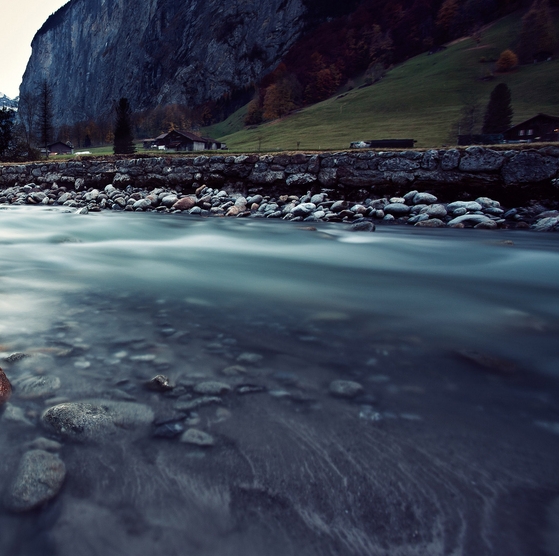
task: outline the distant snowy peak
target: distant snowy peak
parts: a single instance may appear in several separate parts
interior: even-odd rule
[[[6,108],[17,109],[18,105],[18,99],[12,99],[0,92],[0,108]]]

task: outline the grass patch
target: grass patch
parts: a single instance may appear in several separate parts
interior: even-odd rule
[[[252,151],[346,149],[351,141],[390,138],[412,138],[417,140],[416,147],[436,147],[455,143],[448,139],[452,124],[457,120],[466,95],[475,95],[484,108],[495,85],[503,81],[511,88],[514,113],[513,123],[518,123],[540,112],[559,115],[559,93],[557,89],[557,76],[559,72],[559,60],[522,66],[518,70],[486,80],[481,79],[494,68],[492,62],[481,63],[480,59],[495,60],[505,48],[516,48],[521,25],[521,12],[501,19],[483,31],[480,44],[471,38],[456,41],[445,50],[432,55],[423,54],[415,57],[389,71],[383,80],[372,86],[350,91],[341,98],[335,97],[301,110],[281,120],[267,123],[252,129],[240,129],[245,114],[238,111],[224,122],[205,129],[204,133],[214,133],[234,151]]]

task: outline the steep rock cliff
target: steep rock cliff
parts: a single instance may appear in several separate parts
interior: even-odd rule
[[[306,8],[303,0],[238,0],[226,2],[219,0],[73,0],[51,16],[38,32],[32,43],[32,54],[27,66],[20,89],[20,96],[38,91],[42,80],[47,79],[53,91],[53,122],[55,126],[107,115],[120,97],[127,97],[135,110],[153,107],[158,104],[179,103],[195,106],[251,84],[277,63],[303,31]]]

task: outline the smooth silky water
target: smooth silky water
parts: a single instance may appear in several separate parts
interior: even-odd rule
[[[217,556],[358,555],[558,555],[559,547],[559,236],[515,231],[421,230],[405,227],[379,227],[375,233],[351,233],[341,226],[234,219],[199,219],[177,215],[122,213],[73,214],[58,210],[25,207],[0,209],[0,362],[15,387],[10,403],[24,412],[25,420],[0,420],[0,487],[5,493],[30,442],[42,435],[60,441],[67,475],[59,495],[39,509],[19,514],[0,508],[0,554],[8,556],[213,555]],[[173,416],[212,435],[216,445],[205,448],[154,436],[155,424],[80,443],[58,438],[41,425],[41,413],[54,404],[92,399],[145,404],[160,423]],[[211,379],[229,383],[233,390],[218,403],[178,415],[175,394],[148,391],[143,383],[161,373],[185,391],[198,381]],[[28,375],[57,376],[62,386],[44,398],[19,398],[17,380]],[[333,397],[327,389],[336,378],[361,382],[366,393],[350,400]],[[265,390],[241,395],[235,388],[249,384]],[[15,351],[28,356],[12,364],[4,358]]]

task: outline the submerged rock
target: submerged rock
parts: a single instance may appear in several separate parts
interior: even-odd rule
[[[352,232],[353,231],[360,231],[371,232],[375,231],[375,225],[371,222],[367,220],[362,220],[362,221],[354,223],[351,227]]]
[[[5,361],[11,363],[17,362],[26,357],[28,357],[28,354],[21,352],[14,352],[4,358]]]
[[[488,354],[466,349],[457,350],[457,354],[463,358],[483,368],[492,373],[509,376],[515,373],[517,369],[516,365],[512,362],[508,360]]]
[[[191,428],[183,433],[180,440],[184,443],[191,444],[199,446],[208,447],[213,446],[215,442],[214,438],[209,434],[197,429]]]
[[[194,391],[199,394],[210,396],[219,396],[230,392],[231,388],[228,384],[222,382],[214,381],[206,381],[198,384],[194,387]]]
[[[6,506],[13,512],[24,512],[40,506],[57,495],[61,488],[66,474],[66,469],[62,460],[55,454],[42,450],[32,450],[23,454],[14,480],[9,489],[6,498]]]
[[[355,381],[341,380],[335,380],[330,383],[329,390],[330,394],[336,397],[349,398],[353,398],[364,392],[363,386]]]
[[[30,400],[50,396],[56,392],[60,388],[61,384],[59,377],[46,375],[47,376],[26,376],[18,380],[15,384],[17,388],[17,396],[22,399],[26,399]]]
[[[33,423],[26,418],[23,409],[14,405],[8,402],[3,408],[3,412],[2,419],[6,421],[10,421],[17,424],[29,426],[33,426]]]
[[[237,386],[236,390],[238,394],[245,395],[243,394],[259,393],[266,392],[266,388],[264,386],[252,384],[244,384]]]
[[[204,396],[199,398],[193,399],[180,399],[176,402],[174,407],[178,411],[186,411],[184,412],[192,411],[201,407],[208,405],[217,404],[221,404],[223,400],[219,397],[213,396]]]
[[[254,353],[246,352],[240,354],[237,358],[237,362],[241,363],[250,364],[256,364],[262,361],[263,357],[262,355]]]
[[[63,403],[45,410],[41,418],[43,425],[49,430],[58,434],[67,439],[81,442],[92,441],[100,441],[119,434],[125,431],[129,433],[152,423],[154,416],[153,412],[148,406],[138,403],[103,400],[91,400],[91,401]]]

